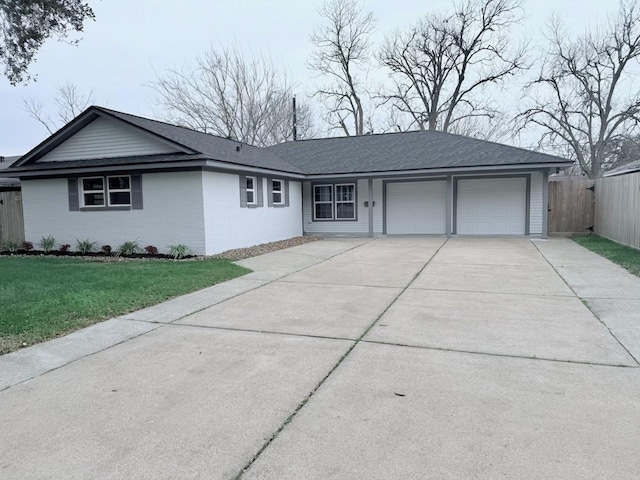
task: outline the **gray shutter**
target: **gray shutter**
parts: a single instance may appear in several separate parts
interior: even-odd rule
[[[268,207],[273,207],[273,179],[269,178],[267,180],[267,195]]]
[[[289,197],[290,197],[289,192],[289,181],[287,180],[285,181],[284,182],[284,197],[285,195],[284,203],[285,207],[289,207],[290,206],[290,202]]]
[[[79,207],[78,184],[78,178],[68,178],[68,193],[69,211],[79,211]]]
[[[246,180],[246,176],[239,175],[240,199],[240,204],[241,208],[246,208],[247,206],[247,192],[246,187],[247,183]]]
[[[263,192],[263,178],[261,177],[256,177],[257,186],[256,191],[257,197],[258,195],[257,202],[257,206],[259,207],[263,207],[264,205]]]
[[[131,208],[135,210],[139,210],[143,209],[142,177],[142,175],[131,175]]]

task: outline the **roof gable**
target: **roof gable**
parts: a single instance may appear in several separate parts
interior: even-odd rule
[[[176,146],[163,141],[119,120],[105,117],[99,116],[57,146],[40,157],[37,162],[52,162],[109,158],[175,153],[183,151]]]

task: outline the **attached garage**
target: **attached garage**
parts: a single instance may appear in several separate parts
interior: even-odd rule
[[[386,222],[388,234],[435,234],[442,235],[446,234],[446,212],[447,204],[446,200],[447,184],[446,180],[432,180],[428,181],[418,181],[390,182],[386,184]]]
[[[456,180],[454,188],[455,194],[454,212],[455,216],[455,234],[464,235],[529,235],[527,222],[528,184],[528,177],[523,176],[515,177],[491,178],[460,178]]]

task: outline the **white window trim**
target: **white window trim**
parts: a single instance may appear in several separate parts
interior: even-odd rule
[[[272,203],[275,205],[284,205],[285,203],[284,192],[284,180],[272,179]],[[280,201],[278,202],[275,201],[274,196],[277,193],[281,194],[280,195]],[[277,183],[279,186],[278,190],[275,187]]]
[[[313,186],[312,198],[313,202],[313,216],[314,220],[321,221],[325,221],[334,220],[335,214],[334,197],[335,199],[334,190],[334,184],[317,184]],[[329,204],[332,206],[331,210],[331,214],[332,214],[331,218],[316,218],[316,204]],[[320,187],[330,187],[331,193],[331,200],[327,201],[316,201],[316,193],[315,195],[316,188]]]
[[[82,177],[79,179],[80,185],[80,206],[83,208],[100,208],[111,207],[115,208],[120,207],[132,207],[131,175],[111,175],[109,176],[100,176]],[[129,189],[109,189],[109,178],[127,177],[129,180]],[[110,193],[118,193],[121,192],[125,192],[129,193],[129,204],[111,204],[110,197]],[[93,193],[103,193],[103,203],[99,205],[87,205],[85,202],[85,194],[90,194]],[[103,188],[100,190],[85,190],[84,185],[84,180],[91,180],[94,179],[101,179],[103,183]]]
[[[247,199],[247,205],[257,205],[257,177],[253,176],[247,176],[244,178],[252,180],[253,188],[250,188],[246,187]],[[249,198],[248,193],[250,192],[254,193],[253,194],[253,201],[249,203],[248,196]]]
[[[132,202],[131,183],[131,176],[127,175],[113,175],[106,177],[105,187],[106,191],[106,201],[108,206],[119,207],[130,207]],[[109,178],[119,178],[121,177],[127,177],[129,180],[129,189],[109,189]],[[129,193],[129,204],[117,204],[111,205],[110,193],[120,193],[123,192]]]
[[[336,220],[354,220],[357,218],[356,205],[356,187],[355,183],[344,183],[340,184],[335,184],[335,211],[334,216]],[[337,193],[338,187],[347,187],[352,185],[353,189],[353,199],[348,201],[338,200]],[[353,217],[338,217],[338,204],[353,204]]]
[[[107,205],[106,189],[106,181],[105,177],[99,176],[94,176],[90,177],[84,177],[80,178],[81,203],[79,204],[84,208],[103,208]],[[92,194],[95,193],[103,193],[103,203],[99,205],[85,205],[85,194]],[[84,185],[84,180],[91,180],[94,179],[101,179],[103,183],[103,188],[100,190],[85,190]]]

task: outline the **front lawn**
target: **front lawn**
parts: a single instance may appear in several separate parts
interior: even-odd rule
[[[123,261],[105,262],[89,261],[77,258],[13,257],[2,257],[0,261],[0,354],[18,349],[24,343],[29,345],[79,329],[105,319],[120,315],[245,274],[250,271],[223,259],[212,259],[180,262],[155,260],[151,261]]]
[[[575,237],[574,241],[588,249],[600,255],[625,268],[635,275],[640,276],[640,250],[625,246],[596,235]]]

